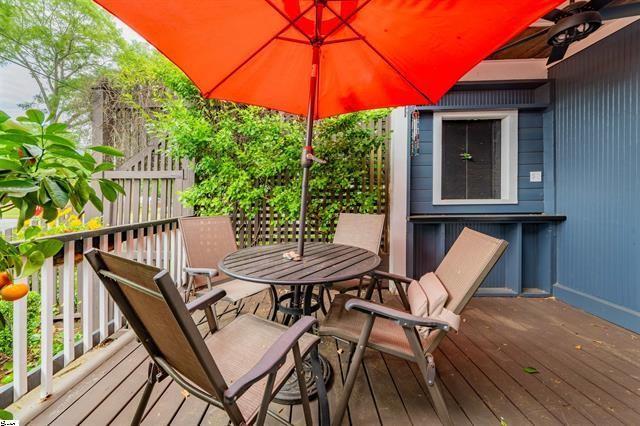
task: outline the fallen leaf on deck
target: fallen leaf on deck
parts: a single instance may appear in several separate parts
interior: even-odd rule
[[[182,395],[186,398],[190,396],[190,394],[187,390],[183,389],[180,390],[182,391],[180,391]]]
[[[340,354],[341,354],[345,351],[341,348],[339,348],[338,350],[337,348],[337,353]]]
[[[577,345],[576,344],[575,349],[580,350],[582,349],[582,346],[581,345]]]
[[[526,367],[522,369],[524,370],[523,371],[528,374],[535,374],[540,372],[534,367]]]

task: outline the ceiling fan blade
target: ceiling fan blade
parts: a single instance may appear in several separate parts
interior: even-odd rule
[[[605,7],[614,0],[591,0],[590,2],[585,5],[584,6],[585,9],[589,9],[598,11],[599,10]]]
[[[568,48],[568,44],[563,46],[554,46],[551,51],[550,55],[547,62],[547,65],[549,65],[562,59],[563,59],[566,52]]]
[[[608,7],[601,10],[599,12],[604,20],[608,20],[636,16],[640,16],[640,2],[636,3],[633,3],[616,6]]]
[[[563,18],[570,15],[570,14],[560,9],[553,9],[545,15],[540,18],[544,19],[549,21],[556,22],[562,18]]]
[[[546,34],[548,28],[544,28],[534,33],[517,40],[513,42],[503,46],[497,50],[492,53],[494,54],[499,53],[521,44],[522,44]]]

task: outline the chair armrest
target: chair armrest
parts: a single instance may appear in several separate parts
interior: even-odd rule
[[[211,277],[217,276],[218,274],[218,270],[214,268],[201,268],[185,267],[184,270],[188,275],[205,275]]]
[[[414,280],[413,279],[400,275],[387,272],[383,271],[376,270],[372,272],[374,276],[383,278],[395,281],[406,283],[410,283]]]
[[[196,310],[208,308],[210,306],[220,300],[226,295],[226,291],[222,289],[215,289],[215,288],[210,291],[194,300],[186,304],[187,309],[190,313]]]
[[[448,332],[451,326],[446,322],[439,320],[426,317],[415,316],[410,313],[387,307],[383,305],[362,299],[354,298],[346,301],[345,308],[348,310],[355,310],[370,315],[382,317],[396,322],[403,327],[407,327],[422,326],[434,329],[440,329]]]
[[[229,387],[224,393],[225,400],[230,403],[236,400],[249,388],[255,383],[267,375],[276,371],[284,364],[287,354],[307,331],[308,332],[317,321],[314,317],[305,316],[302,317],[273,343],[260,360],[256,363],[252,369],[233,383]]]

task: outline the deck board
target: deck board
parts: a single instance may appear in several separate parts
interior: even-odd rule
[[[640,336],[552,299],[475,298],[463,314],[464,323],[459,334],[451,333],[434,354],[445,397],[455,424],[497,425],[502,417],[508,425],[532,424],[539,425],[574,424],[640,424]],[[113,424],[128,424],[139,400],[147,369],[147,356],[138,342],[127,345],[32,421],[36,425],[54,424],[69,425],[84,423],[92,425]],[[439,424],[416,365],[368,349],[365,355],[364,366],[360,371],[344,424],[366,425],[373,424]],[[225,425],[228,419],[223,411],[190,396],[168,378],[154,388],[143,425]],[[334,368],[334,377],[329,397],[331,409],[335,407],[342,390],[348,352],[347,345],[324,338],[320,349]],[[265,317],[270,309],[269,297],[263,294],[251,298],[243,307],[243,311]],[[304,423],[300,406],[291,407],[273,404],[271,408],[295,424]],[[536,367],[538,374],[526,374],[524,367]],[[231,321],[235,313],[227,313],[222,322]],[[279,424],[268,417],[267,424]]]

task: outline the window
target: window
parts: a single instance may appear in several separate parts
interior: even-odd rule
[[[434,174],[433,185],[433,204],[517,204],[517,111],[480,111],[478,112],[443,112],[434,114],[433,139],[434,148],[433,163]]]

